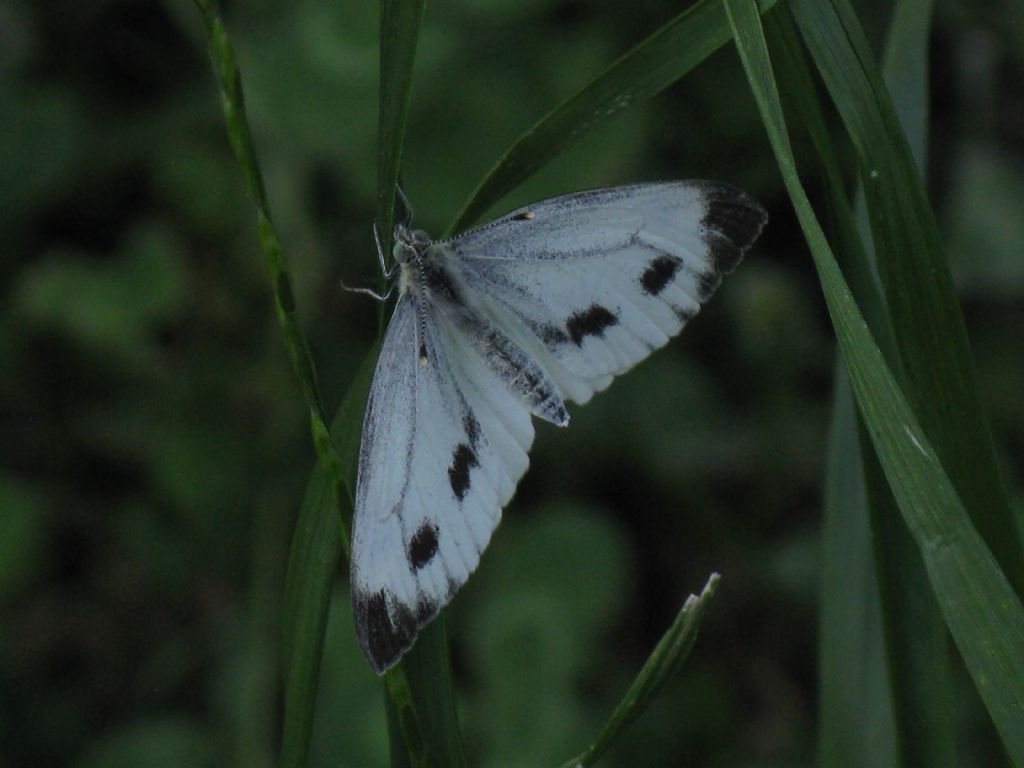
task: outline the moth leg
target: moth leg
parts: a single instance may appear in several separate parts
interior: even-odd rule
[[[343,290],[352,293],[357,293],[369,296],[379,302],[383,302],[389,299],[394,289],[393,283],[384,294],[380,294],[370,288],[358,287],[352,287],[345,285],[344,281],[339,278],[339,282]]]
[[[373,231],[379,262],[383,276],[389,280],[394,274],[398,266],[397,263],[393,265],[389,268],[387,265],[378,227],[376,222],[373,223]]]

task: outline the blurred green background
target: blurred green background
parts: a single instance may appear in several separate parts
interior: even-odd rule
[[[279,611],[291,527],[313,460],[306,415],[274,318],[251,205],[228,146],[199,14],[188,0],[1,0],[0,5],[0,297],[0,766],[271,766],[280,714]],[[464,731],[471,765],[554,766],[586,745],[681,604],[715,570],[724,576],[685,671],[608,757],[606,765],[780,766],[810,764],[815,753],[817,580],[823,463],[835,347],[813,273],[735,54],[728,47],[667,93],[591,136],[500,206],[591,186],[684,177],[723,179],[745,189],[771,209],[772,223],[746,262],[681,338],[573,415],[569,431],[539,425],[531,467],[477,573],[447,613]],[[225,18],[237,50],[270,200],[331,412],[378,331],[376,306],[338,284],[375,284],[379,273],[371,236],[376,168],[377,7],[373,2],[228,3]],[[966,3],[940,2],[933,35],[930,188],[963,298],[984,397],[1018,500],[1024,474],[1024,114],[1024,21]],[[404,174],[419,226],[439,233],[503,149],[542,115],[683,6],[661,0],[438,0],[428,6],[417,62]],[[381,688],[354,643],[345,574],[340,573],[326,648],[313,749],[314,766],[376,766],[388,760]],[[979,710],[957,713],[963,765],[985,765],[998,754]],[[857,9],[879,51],[890,4],[859,2]]]

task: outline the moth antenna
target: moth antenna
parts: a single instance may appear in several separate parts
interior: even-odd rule
[[[414,210],[400,183],[396,187],[397,194],[404,207],[406,215],[402,223],[407,227],[411,226],[414,214]]]

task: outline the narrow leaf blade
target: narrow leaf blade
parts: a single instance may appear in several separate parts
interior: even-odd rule
[[[282,621],[283,627],[283,647],[282,664],[284,672],[285,698],[281,758],[284,768],[298,768],[306,764],[331,595],[343,551],[343,538],[339,533],[340,521],[322,469],[316,466],[306,490],[293,536],[286,578]],[[351,501],[358,437],[378,350],[375,346],[369,353],[355,376],[332,424],[332,433],[337,435]]]
[[[1024,594],[1024,550],[995,447],[978,392],[968,338],[933,213],[927,201],[922,182],[895,109],[857,20],[847,0],[792,0],[791,7],[805,41],[863,162],[866,195],[877,255],[876,261],[888,301],[909,402],[937,451],[972,520],[1019,594]]]
[[[542,119],[513,144],[480,183],[448,231],[449,235],[462,230],[477,220],[487,209],[593,129],[608,122],[626,109],[644,102],[662,91],[698,65],[728,41],[730,36],[723,9],[718,0],[702,0],[678,15],[612,64],[600,75]],[[777,0],[761,0],[762,12],[772,7]]]
[[[823,529],[820,624],[820,648],[819,763],[826,768],[869,768],[899,765],[892,697],[887,671],[880,598],[874,566],[868,508],[855,404],[846,371],[839,370],[833,403],[833,419],[829,437]]]
[[[824,541],[833,548],[826,554],[822,589],[831,602],[823,604],[822,716],[821,744],[826,766],[896,764],[933,768],[956,765],[946,628],[930,590],[924,566],[914,542],[902,521],[868,437],[859,433],[857,413],[848,411],[852,424],[837,426],[833,437],[846,440],[834,449],[861,452],[856,461],[830,462],[827,482],[846,491],[829,494]],[[787,9],[771,14],[766,25],[780,76],[801,125],[808,130],[825,170],[830,212],[843,271],[871,329],[891,364],[898,359],[888,312],[854,219],[798,34]],[[926,36],[918,34],[916,58],[903,51],[902,65],[919,75],[902,77],[903,99],[918,116],[925,94],[922,87]],[[928,18],[923,15],[897,15],[890,33],[903,41],[915,39],[901,28]],[[855,619],[848,611],[857,606],[867,614],[863,623],[830,626],[825,622]],[[850,472],[863,487],[857,495],[849,492]],[[840,576],[832,565],[838,561],[848,565]],[[849,396],[848,387],[837,387],[837,397]],[[857,557],[858,545],[874,550]],[[872,629],[878,636],[861,636],[865,628]],[[923,11],[920,0],[914,0],[914,10]],[[892,754],[886,760],[880,758],[886,747]],[[856,648],[856,638],[865,642],[865,648]],[[879,702],[880,691],[892,698]],[[871,676],[884,675],[882,684]]]
[[[862,415],[903,517],[920,549],[933,588],[949,628],[1013,762],[1024,766],[1024,607],[971,522],[946,473],[872,337],[850,293],[799,180],[756,7],[751,0],[725,0],[739,51],[785,182],[811,250]]]
[[[405,130],[410,102],[414,62],[425,5],[424,0],[380,0],[380,86],[378,140],[378,179],[376,223],[385,254],[390,253],[395,207],[395,192],[400,176]]]
[[[443,621],[435,621],[420,633],[417,643],[418,651],[410,654],[386,675],[385,682],[393,709],[388,718],[388,728],[399,727],[411,765],[461,766],[465,764],[448,664]],[[381,0],[380,53],[380,109],[378,143],[378,191],[376,224],[384,254],[390,254],[393,234],[395,194],[400,175],[406,123],[409,109],[415,55],[425,6],[424,0]],[[406,765],[406,754],[392,750],[392,765]],[[392,746],[398,742],[396,735],[391,733]]]
[[[702,616],[716,589],[720,576],[712,573],[700,595],[690,595],[677,615],[673,623],[663,636],[607,722],[591,745],[582,753],[565,764],[562,768],[583,768],[594,764],[628,725],[645,711],[667,682],[671,680],[678,672],[695,643]]]

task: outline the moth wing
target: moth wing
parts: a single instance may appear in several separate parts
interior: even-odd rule
[[[546,200],[517,210],[447,242],[464,281],[473,291],[482,309],[491,314],[504,330],[540,361],[565,398],[583,403],[679,332],[717,288],[723,276],[733,271],[768,219],[763,209],[741,191],[717,182],[686,181],[643,184],[587,191]]]
[[[428,313],[420,327],[427,362],[420,362],[416,325],[421,322],[414,301],[406,295],[399,300],[385,337],[368,400],[359,459],[351,557],[351,586],[357,636],[366,655],[378,674],[391,667],[411,646],[419,630],[437,615],[475,568],[527,464],[534,431],[527,406],[508,390],[444,317]]]

